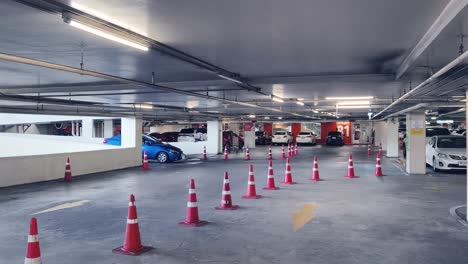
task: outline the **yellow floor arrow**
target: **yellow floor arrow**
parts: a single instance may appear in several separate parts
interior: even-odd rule
[[[90,202],[90,200],[83,200],[81,201],[74,202],[70,203],[67,203],[50,208],[45,210],[34,213],[31,215],[35,215],[59,210],[71,208],[81,206],[86,203]]]
[[[308,204],[304,205],[298,213],[296,213],[292,214],[293,231],[295,232],[302,228],[305,224],[309,222],[315,215],[314,213],[316,206],[313,202],[312,204]]]

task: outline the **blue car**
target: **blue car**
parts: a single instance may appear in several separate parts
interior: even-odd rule
[[[145,150],[146,151],[149,159],[153,159],[158,161],[162,163],[177,161],[182,160],[185,156],[182,151],[182,150],[176,147],[169,144],[165,143],[146,135],[142,135],[142,157]],[[117,135],[110,138],[106,138],[103,143],[112,145],[121,146],[121,135]]]

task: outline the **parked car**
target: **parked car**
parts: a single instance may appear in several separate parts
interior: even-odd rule
[[[466,129],[458,129],[451,132],[452,135],[465,136],[466,134]]]
[[[328,133],[326,140],[326,145],[336,145],[343,146],[344,144],[344,139],[342,133],[337,131],[332,131]]]
[[[255,144],[258,145],[266,145],[271,144],[272,139],[270,135],[263,131],[256,131],[255,134]]]
[[[433,136],[426,145],[426,163],[433,167],[433,171],[444,170],[466,170],[467,165],[466,148],[466,137],[462,136],[457,136],[451,135],[447,136]]]
[[[279,131],[275,132],[273,137],[272,140],[272,144],[287,144],[292,143],[292,136],[290,132],[284,131]]]
[[[142,135],[142,157],[145,150],[148,156],[148,159],[152,159],[156,160],[161,163],[171,162],[180,160],[185,159],[185,155],[183,154],[182,150],[176,147],[153,138],[147,135]],[[109,138],[104,139],[104,144],[114,145],[121,146],[121,135],[116,135],[116,136]]]
[[[186,142],[205,141],[207,138],[207,132],[206,128],[196,128],[198,129],[190,128],[184,128],[186,129],[181,129],[181,130],[178,135],[177,141],[180,142]],[[199,139],[197,135],[197,133],[201,133]]]
[[[297,144],[306,144],[315,145],[316,143],[316,135],[311,131],[302,131],[297,135],[296,140]]]
[[[433,126],[429,126],[425,128],[426,144],[428,143],[430,139],[434,136],[437,136],[450,135],[450,131],[446,128],[445,127]],[[406,158],[406,154],[407,150],[406,145],[407,147],[407,136],[405,133],[403,144],[403,157]]]
[[[228,151],[231,151],[231,148],[237,145],[238,149],[242,149],[244,145],[244,139],[232,131],[223,131],[223,151],[227,146]]]
[[[154,132],[147,135],[162,141],[165,142],[177,142],[177,140],[179,132],[170,132],[158,133]]]

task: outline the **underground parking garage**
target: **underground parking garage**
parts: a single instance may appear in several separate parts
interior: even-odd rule
[[[465,48],[468,0],[266,1],[174,1],[8,0],[0,2],[0,190],[0,263],[248,263],[466,263],[468,258],[466,116],[467,52]]]

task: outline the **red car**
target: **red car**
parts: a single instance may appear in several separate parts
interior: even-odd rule
[[[148,135],[154,138],[158,139],[164,142],[177,142],[177,140],[179,133],[177,132],[167,132],[161,133],[153,132]]]

